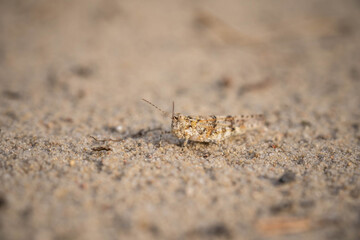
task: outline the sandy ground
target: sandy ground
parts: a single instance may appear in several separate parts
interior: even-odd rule
[[[60,0],[1,0],[0,8],[0,239],[288,239],[360,239],[360,1],[314,0],[241,1],[189,0],[170,1]],[[266,116],[265,127],[217,144],[191,143],[185,148],[175,136],[164,132],[170,130],[170,119],[162,117],[161,113],[140,100],[144,97],[169,112],[173,100],[178,113],[200,115],[230,115],[262,113]],[[90,137],[124,139],[118,142],[97,142]]]

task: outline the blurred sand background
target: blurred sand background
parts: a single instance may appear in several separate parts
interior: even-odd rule
[[[288,239],[360,239],[360,225],[360,1],[315,0],[307,1],[283,0],[274,1],[196,0],[160,1],[73,0],[0,0],[0,239]],[[218,144],[190,143],[185,149],[173,135],[148,129],[170,130],[170,120],[162,117],[160,113],[140,99],[145,98],[169,112],[174,99],[176,111],[186,114],[209,115],[265,113],[267,127]],[[125,139],[120,142],[99,142],[89,137]]]

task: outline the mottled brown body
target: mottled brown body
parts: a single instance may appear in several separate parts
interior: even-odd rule
[[[174,104],[173,106],[173,111],[171,117],[172,121],[171,126],[171,131],[174,135],[180,139],[184,139],[184,145],[185,147],[189,140],[193,141],[202,142],[217,142],[222,141],[229,137],[245,133],[248,129],[253,129],[259,126],[263,123],[263,115],[252,115],[230,116],[188,116],[178,113],[174,113]],[[147,100],[143,99],[146,102],[150,104],[165,114],[163,115],[169,116],[170,114],[162,110]]]

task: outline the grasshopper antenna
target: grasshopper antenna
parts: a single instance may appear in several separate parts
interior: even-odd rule
[[[175,106],[174,105],[174,100],[172,103],[172,119],[174,116],[174,110]]]
[[[141,99],[152,106],[161,112],[162,112],[162,113],[165,117],[169,117],[169,113],[164,111],[154,104],[149,101],[145,99]]]

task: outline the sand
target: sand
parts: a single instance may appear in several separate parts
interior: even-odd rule
[[[188,1],[133,1],[93,0],[21,1],[5,0],[0,3],[0,239],[272,239],[360,239],[360,1],[313,0],[309,1],[282,0],[276,1]],[[265,127],[217,144],[190,143],[184,148],[178,139],[169,133],[171,119],[163,117],[160,112],[140,100],[146,98],[166,111],[170,111],[174,100],[176,112],[192,115],[231,115],[264,113],[266,117]],[[121,141],[97,141],[90,137],[120,139]]]

